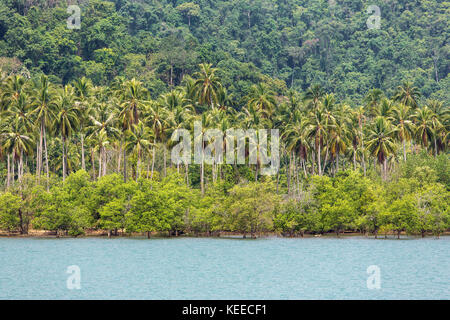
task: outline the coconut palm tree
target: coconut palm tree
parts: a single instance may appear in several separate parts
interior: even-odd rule
[[[217,70],[216,68],[212,68],[212,64],[203,63],[199,65],[200,71],[194,74],[195,82],[194,80],[195,95],[199,104],[205,104],[213,108],[218,101],[218,92],[222,86],[219,78],[216,74]]]
[[[93,105],[95,109],[89,117],[89,124],[86,129],[87,136],[91,141],[95,141],[99,152],[99,167],[103,169],[99,171],[99,176],[106,175],[107,167],[107,160],[106,147],[119,138],[120,134],[120,130],[116,126],[116,116],[117,116],[112,107],[105,103],[98,102]],[[120,152],[119,154],[119,161],[120,159]]]
[[[317,154],[318,174],[322,176],[321,153],[321,149],[327,136],[329,128],[329,124],[328,120],[324,115],[321,108],[312,111],[309,115],[306,121],[305,126],[305,131],[306,137],[314,139],[314,146]]]
[[[368,92],[364,98],[364,102],[366,109],[367,107],[368,112],[371,117],[374,117],[378,115],[378,109],[381,102],[384,98],[384,94],[382,90],[378,89],[373,89]]]
[[[334,123],[330,127],[330,134],[329,132],[330,139],[330,151],[332,155],[335,160],[336,165],[335,168],[337,173],[339,170],[339,156],[341,153],[345,153],[350,142],[348,138],[349,133],[346,121],[343,115],[339,117],[336,117]]]
[[[144,125],[145,124],[141,121],[136,125],[135,123],[133,126],[133,130],[128,130],[127,133],[125,148],[128,152],[134,152],[137,157],[136,180],[140,177],[141,161],[142,156],[144,152],[148,151],[151,145],[151,141],[152,137],[150,129]]]
[[[445,150],[447,143],[450,121],[450,112],[449,108],[444,106],[443,102],[436,100],[428,100],[426,104],[429,109],[433,112],[432,122],[433,124],[434,138],[434,145],[435,157],[441,150]]]
[[[308,107],[313,107],[314,109],[318,109],[320,105],[325,94],[325,93],[321,86],[317,84],[313,85],[307,90],[303,99],[307,104]]]
[[[73,87],[71,85],[67,85],[59,90],[54,103],[55,109],[54,111],[55,115],[52,127],[56,135],[60,135],[62,142],[62,164],[63,180],[65,182],[67,162],[67,152],[66,154],[67,147],[66,143],[68,138],[70,138],[78,128],[80,121],[80,110],[75,103],[75,95]]]
[[[259,111],[263,117],[270,118],[276,106],[275,93],[269,88],[267,84],[261,83],[252,86],[249,95],[246,97],[248,106],[252,105],[254,109]]]
[[[394,101],[397,101],[405,105],[410,106],[414,111],[418,106],[418,102],[421,95],[419,90],[418,88],[413,86],[413,84],[407,81],[406,80],[403,84],[397,87],[397,90],[394,96]]]
[[[434,114],[432,110],[426,106],[416,110],[415,114],[411,117],[414,119],[415,127],[415,138],[424,148],[428,148],[429,143],[433,140],[435,135],[433,122]]]
[[[54,91],[51,87],[47,76],[41,75],[40,79],[34,85],[32,100],[33,100],[31,105],[33,109],[31,113],[34,117],[35,121],[35,125],[39,130],[39,146],[37,149],[37,168],[36,172],[38,181],[39,181],[43,165],[43,156],[45,152],[47,183],[47,190],[49,187],[48,182],[49,176],[49,172],[47,142],[47,130],[50,126],[52,120],[54,116],[53,105],[54,95]]]
[[[138,124],[139,121],[140,111],[146,101],[147,96],[148,94],[147,90],[143,87],[141,82],[134,79],[127,81],[121,85],[119,90],[117,92],[121,102],[120,106],[120,110],[119,117],[123,134],[125,139],[125,132],[128,130],[132,130],[134,129],[133,125]],[[127,178],[126,157],[126,147],[123,151],[124,175],[124,182]]]
[[[410,108],[409,106],[403,104],[399,104],[393,108],[392,113],[393,114],[390,118],[396,128],[397,137],[402,144],[403,150],[403,158],[406,162],[406,141],[409,141],[411,139],[411,135],[414,130],[414,125],[411,119]]]
[[[383,179],[386,180],[387,178],[387,158],[395,152],[395,144],[394,140],[395,130],[387,119],[380,116],[375,119],[375,121],[368,131],[367,140],[367,148],[372,156],[376,157],[380,165],[382,165],[382,171]]]
[[[80,113],[80,119],[79,117],[80,126],[79,130],[81,146],[81,166],[83,170],[86,170],[85,159],[84,142],[85,134],[84,129],[86,128],[89,117],[89,112],[92,110],[89,106],[90,93],[91,93],[93,86],[91,80],[84,77],[76,80],[74,84],[75,93],[79,111]]]
[[[6,109],[12,104],[16,103],[21,93],[23,93],[26,89],[26,79],[19,75],[14,75],[9,77],[4,82],[4,83],[1,87],[1,99],[4,103],[2,105],[2,109]]]
[[[24,171],[24,165],[23,160],[25,155],[31,154],[33,149],[33,139],[26,130],[26,128],[20,125],[20,122],[16,121],[11,117],[8,119],[10,124],[2,128],[0,135],[2,143],[2,149],[9,155],[11,155],[13,165],[12,166],[12,171],[11,169],[9,161],[8,162],[7,183],[7,187],[11,186],[10,185],[10,181],[14,182],[15,169],[14,168],[14,162],[18,162],[17,172],[19,183],[21,182]],[[11,159],[8,156],[8,160]]]

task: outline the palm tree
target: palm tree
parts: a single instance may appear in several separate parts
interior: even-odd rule
[[[128,130],[127,133],[125,148],[128,152],[134,152],[137,156],[136,181],[140,177],[140,173],[142,153],[148,150],[151,145],[151,133],[149,128],[147,127],[140,121],[137,125],[133,125],[133,130]]]
[[[90,122],[86,129],[87,136],[91,141],[95,141],[100,154],[99,161],[99,167],[103,169],[99,171],[99,175],[106,175],[107,167],[106,147],[120,136],[120,130],[116,126],[116,117],[117,115],[112,108],[105,103],[98,102],[94,104],[95,110],[89,117]],[[119,161],[120,159],[120,152],[119,154]]]
[[[393,138],[395,133],[395,129],[393,129],[389,121],[383,117],[379,116],[375,120],[374,124],[369,130],[367,138],[367,148],[372,156],[377,157],[379,164],[383,166],[382,168],[383,178],[385,181],[387,178],[387,157],[395,153],[395,143]]]
[[[370,116],[374,117],[378,115],[378,109],[380,104],[384,97],[384,94],[382,90],[378,89],[373,89],[368,92],[364,98],[365,107],[368,109]]]
[[[31,112],[35,118],[35,124],[39,129],[39,146],[37,149],[37,168],[36,172],[39,183],[40,175],[42,170],[43,154],[45,152],[47,182],[47,190],[49,187],[48,182],[49,176],[49,172],[47,144],[47,134],[46,129],[49,127],[54,115],[53,109],[53,92],[50,86],[47,75],[42,75],[37,83],[35,83],[35,87],[33,93],[33,100],[32,105],[33,109]]]
[[[397,90],[394,96],[394,100],[400,102],[405,105],[410,106],[413,110],[417,108],[418,106],[418,101],[421,95],[419,90],[418,88],[413,86],[411,82],[405,81],[403,84],[397,87]]]
[[[429,143],[433,140],[435,133],[433,129],[433,122],[434,114],[432,110],[431,110],[426,106],[417,110],[413,117],[415,124],[415,136],[417,140],[423,147],[428,148]]]
[[[213,65],[204,63],[199,65],[200,71],[195,73],[194,76],[196,79],[194,83],[195,93],[198,103],[209,105],[212,109],[214,106],[214,104],[218,102],[218,92],[222,86],[220,80],[216,74],[217,69],[211,67]]]
[[[67,156],[66,149],[67,149],[66,142],[69,137],[71,137],[74,132],[78,127],[80,122],[80,111],[75,103],[75,98],[73,86],[67,85],[63,89],[58,90],[58,94],[54,103],[55,107],[55,115],[52,127],[56,134],[61,136],[62,144],[62,161],[63,181],[65,181],[66,173]]]
[[[250,93],[247,97],[247,105],[252,105],[253,108],[261,112],[261,115],[267,118],[270,118],[273,112],[275,107],[276,107],[275,94],[267,85],[268,84],[261,83],[252,86]]]
[[[449,127],[450,123],[450,109],[444,106],[443,102],[436,100],[429,100],[426,105],[433,113],[432,121],[433,125],[434,137],[434,146],[435,156],[437,156],[438,152],[445,149],[446,144],[446,137],[448,138]]]
[[[80,114],[79,123],[80,121],[80,128],[79,130],[81,142],[81,166],[83,170],[86,170],[85,160],[84,143],[84,136],[85,138],[84,128],[86,127],[90,111],[89,104],[90,93],[92,89],[92,83],[88,78],[82,77],[81,79],[77,79],[74,84],[75,92],[76,96],[76,100],[78,103],[78,107]]]
[[[21,126],[19,121],[17,121],[13,118],[9,118],[10,124],[4,128],[0,134],[1,139],[2,143],[2,147],[7,153],[7,154],[12,156],[13,165],[12,168],[12,173],[9,164],[8,160],[7,185],[8,188],[10,186],[11,176],[14,182],[14,161],[18,161],[18,168],[17,170],[19,183],[21,182],[24,170],[24,166],[23,161],[24,154],[28,154],[32,153],[33,147],[33,139],[29,135],[25,128],[26,127]]]
[[[314,143],[315,149],[317,153],[318,173],[320,175],[322,175],[321,154],[321,147],[323,146],[324,142],[327,137],[329,126],[328,119],[324,115],[321,109],[319,108],[310,113],[310,114],[306,121],[305,126],[305,133],[308,138],[314,138]]]
[[[411,138],[411,134],[414,130],[414,126],[411,120],[410,107],[402,104],[398,104],[393,110],[393,115],[391,118],[396,128],[397,137],[401,141],[403,149],[403,158],[406,162],[406,141],[409,141]]]
[[[343,114],[341,117],[337,117],[333,124],[331,126],[330,134],[329,132],[330,138],[330,150],[332,155],[336,160],[336,172],[339,171],[339,157],[340,153],[345,153],[346,150],[349,143],[348,137],[349,131],[348,133],[347,125]]]
[[[4,105],[2,105],[2,109],[6,109],[12,104],[17,103],[19,97],[25,90],[25,78],[19,75],[14,75],[7,78],[4,84],[1,88],[2,92],[1,96],[1,100],[4,101]]]
[[[163,145],[166,140],[168,134],[167,133],[169,125],[168,120],[169,119],[167,110],[164,107],[164,106],[157,102],[145,105],[145,118],[144,120],[147,126],[150,127],[153,133],[152,161],[151,178],[152,180],[154,170],[156,151],[156,145],[161,142]],[[166,163],[164,163],[164,168],[166,168]],[[165,149],[164,152],[165,155]]]
[[[325,93],[321,86],[317,84],[315,84],[310,87],[306,92],[303,100],[307,103],[309,107],[313,107],[314,109],[318,109],[322,101],[322,99]]]
[[[143,87],[141,82],[133,78],[133,79],[124,83],[120,88],[118,92],[121,101],[120,108],[119,118],[120,118],[122,130],[124,137],[127,130],[133,130],[133,125],[138,124],[140,111],[143,105],[146,101],[145,99],[148,93]],[[127,178],[126,157],[126,147],[123,151],[124,173],[124,182]]]

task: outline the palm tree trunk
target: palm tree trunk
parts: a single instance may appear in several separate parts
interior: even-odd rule
[[[124,170],[124,181],[126,184],[127,178],[127,165],[126,152],[126,148],[123,148],[123,154]]]
[[[321,164],[321,147],[320,142],[319,140],[318,147],[317,155],[318,157],[318,173],[320,177],[322,175]]]
[[[81,134],[81,156],[82,166],[82,170],[86,170],[85,160],[84,143],[84,138],[83,129],[82,127],[80,128]]]
[[[12,173],[11,186],[14,186],[15,180],[15,161],[14,152],[12,155]]]
[[[152,160],[151,171],[151,175],[150,179],[152,180],[154,171],[155,158],[156,152],[156,144],[154,144],[152,152]]]
[[[95,164],[94,153],[93,148],[90,148],[91,158],[91,164],[92,174],[92,178],[95,182],[96,177],[95,168]]]
[[[98,178],[100,178],[102,174],[102,147],[100,147],[99,153],[99,157],[98,161],[99,169]]]
[[[117,160],[117,173],[120,173],[121,162],[122,146],[121,142],[120,142],[118,155]]]
[[[204,142],[202,142],[202,154],[201,171],[200,177],[201,179],[201,192],[203,196],[204,194]]]
[[[287,183],[288,191],[288,195],[290,195],[291,191],[291,182],[290,184],[291,177],[291,173],[290,175],[291,167],[292,155],[290,152],[289,157],[289,164],[287,169],[286,167]]]
[[[107,172],[107,162],[108,158],[107,157],[107,153],[105,148],[103,148],[103,154],[104,152],[103,161],[103,176],[106,176]]]
[[[435,153],[435,157],[437,157],[437,140],[435,135],[434,140],[434,145]]]
[[[11,171],[10,158],[10,154],[8,154],[7,157],[7,189],[9,189],[10,185],[10,180],[11,174],[10,169]]]
[[[40,135],[39,150],[37,154],[37,164],[38,180],[38,184],[40,181],[40,176],[42,171],[43,145],[44,129],[44,125],[43,120],[41,120]]]
[[[406,161],[406,148],[405,139],[402,140],[403,152],[403,156],[405,163]]]
[[[163,144],[164,158],[164,177],[166,177],[167,173],[167,153],[166,155],[167,151],[166,146],[167,145]]]
[[[45,151],[46,167],[47,186],[47,192],[49,189],[49,170],[48,157],[47,142],[45,128],[44,126],[44,147]]]
[[[337,150],[336,157],[336,172],[340,171],[339,170],[339,150]]]
[[[66,175],[65,160],[65,138],[66,137],[62,136],[62,163],[63,179],[63,183],[65,180]]]
[[[38,185],[40,181],[40,172],[38,171],[39,169],[38,170],[39,164],[39,143],[36,143],[36,166],[35,171],[37,182]]]
[[[21,184],[22,180],[23,168],[23,150],[21,150],[19,162],[18,175],[19,187],[22,188]]]
[[[140,175],[141,158],[140,151],[140,149],[138,152],[137,168],[136,178],[136,182],[137,182]]]
[[[306,162],[304,158],[301,160],[302,162],[303,169],[304,173],[306,179],[307,177]]]

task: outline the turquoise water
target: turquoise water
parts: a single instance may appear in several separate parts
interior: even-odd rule
[[[450,299],[450,237],[403,240],[378,240],[352,237],[343,239],[329,238],[286,239],[276,238],[253,240],[197,238],[159,239],[133,239],[127,238],[105,239],[101,238],[61,239],[0,238],[0,299],[240,299]],[[66,283],[68,277],[67,266],[78,265],[81,272],[80,289],[68,290]],[[369,290],[366,283],[368,276],[367,267],[371,265],[377,265],[380,269],[380,289]]]

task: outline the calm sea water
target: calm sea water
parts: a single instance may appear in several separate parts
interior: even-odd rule
[[[64,239],[0,238],[0,299],[329,299],[450,299],[450,237],[404,240],[378,240],[352,237],[343,239],[329,238],[286,239],[275,238],[254,240],[197,238],[157,239],[133,239],[127,238],[105,239],[101,238]],[[81,289],[68,290],[66,282],[68,278],[67,267],[73,265],[79,266],[81,273]],[[381,289],[368,290],[367,285],[367,267],[374,264],[380,268]]]

